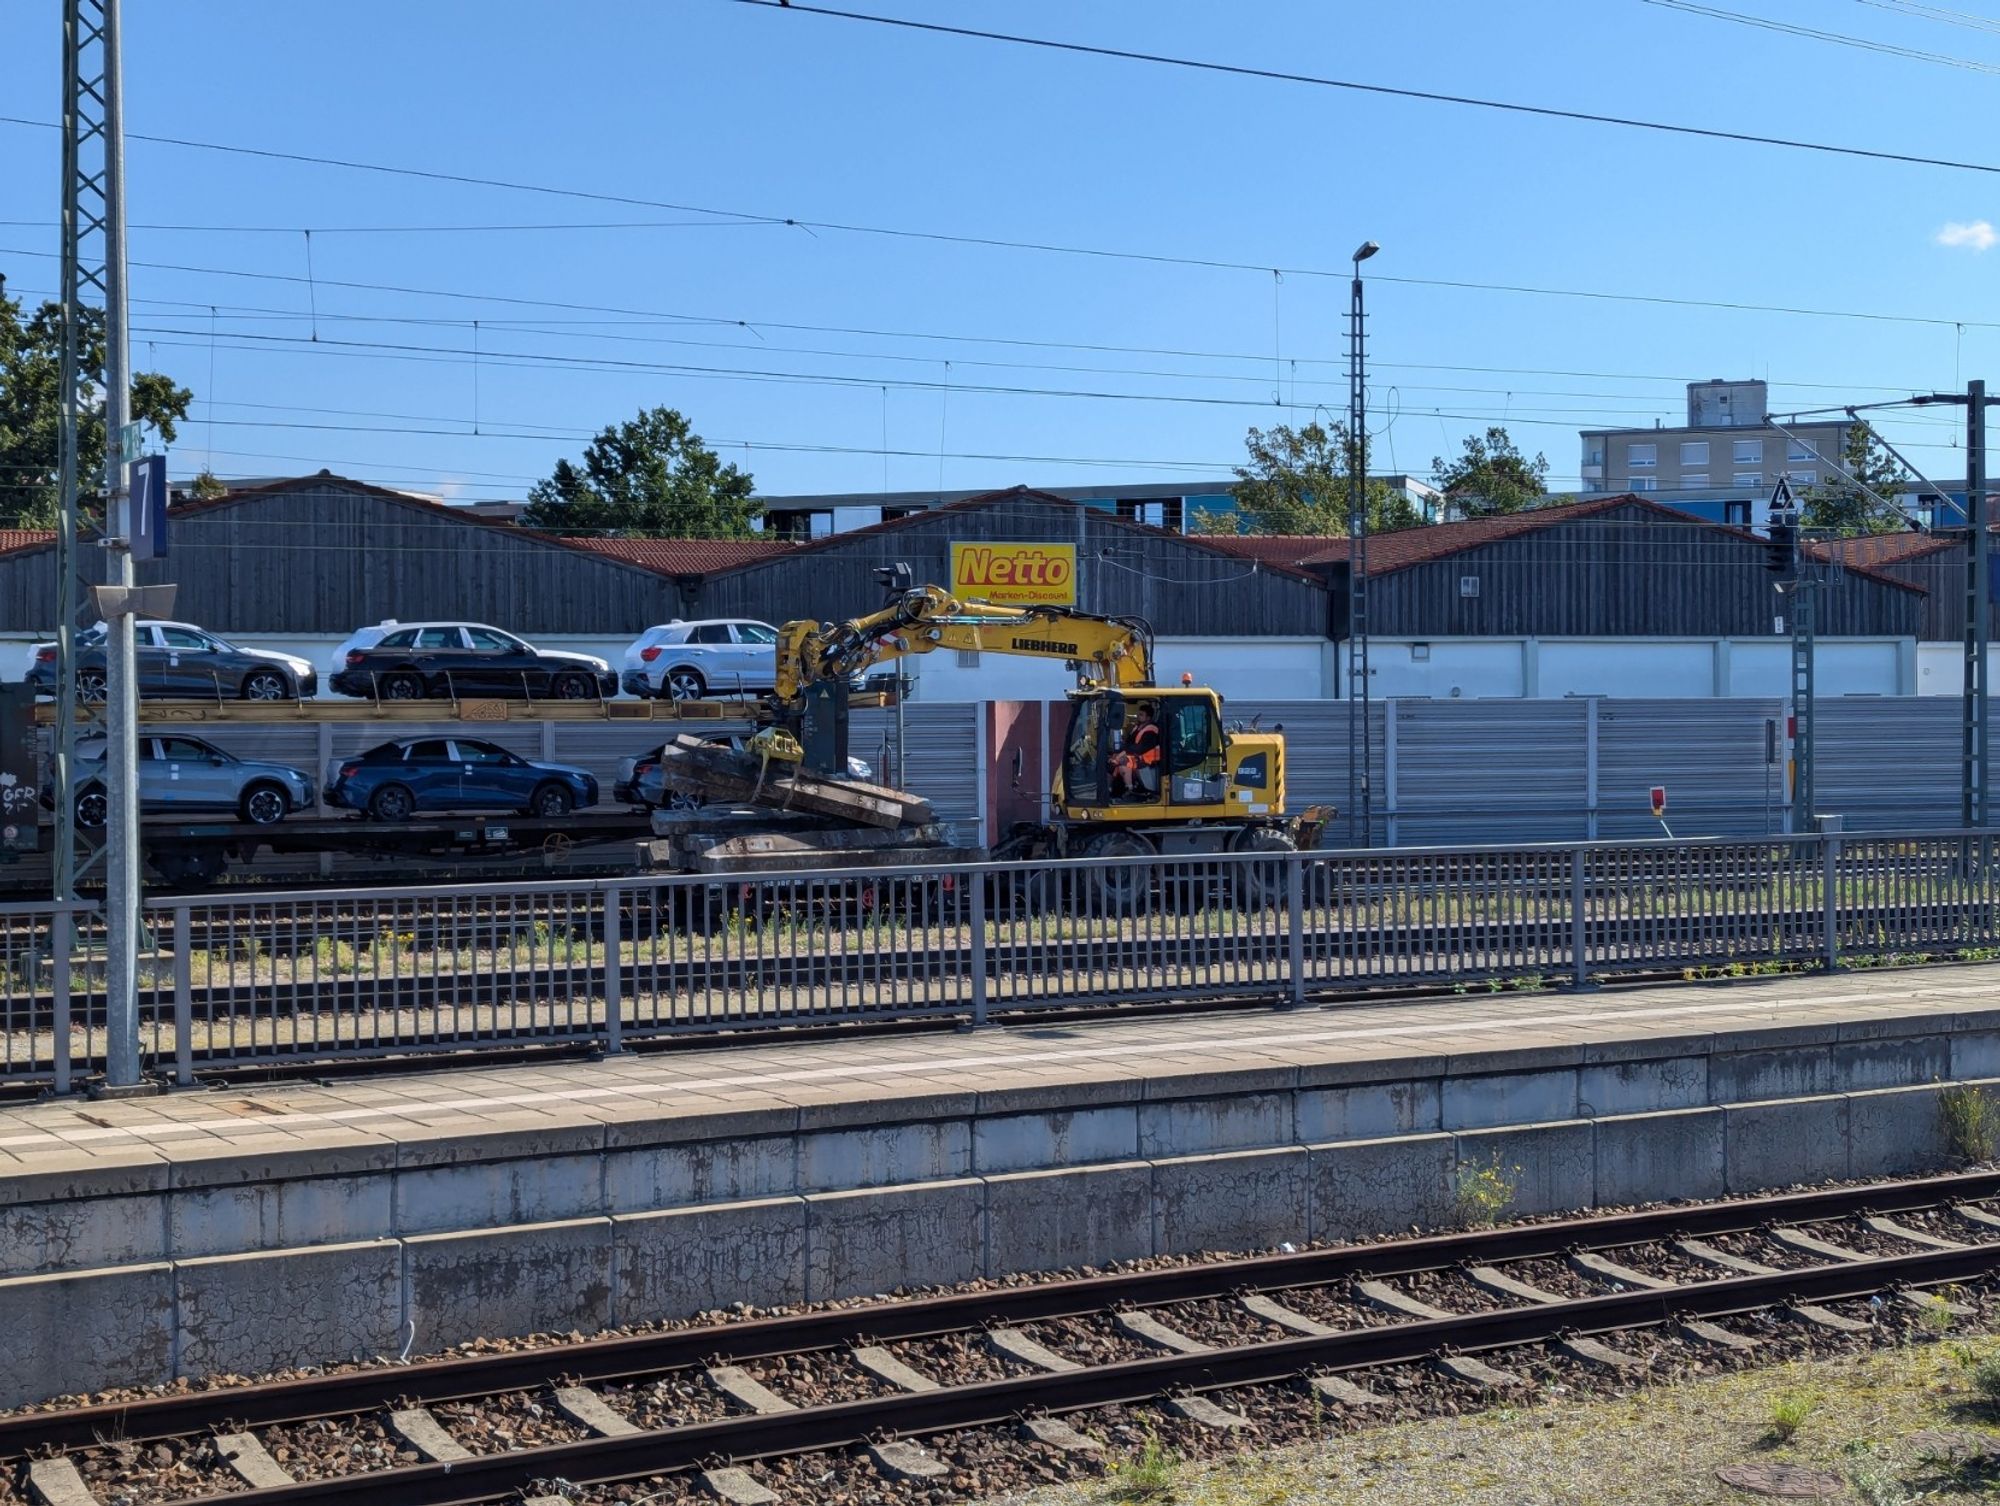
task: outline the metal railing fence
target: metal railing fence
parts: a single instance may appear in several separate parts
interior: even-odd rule
[[[283,892],[245,890],[152,900],[139,968],[141,1048],[153,1068],[190,1082],[205,1068],[565,1043],[616,1049],[641,1037],[918,1016],[957,1016],[981,1025],[994,1013],[1175,999],[1262,998],[1281,1005],[1374,987],[1437,984],[1525,990],[1658,971],[1750,972],[1779,964],[1853,965],[1914,955],[1980,955],[2000,948],[2000,882],[1993,834],[1920,833],[1107,858],[1018,864]],[[104,927],[89,905],[0,904],[0,1081],[46,1082],[61,1091],[102,1064]]]

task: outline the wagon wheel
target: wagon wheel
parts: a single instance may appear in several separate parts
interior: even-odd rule
[[[549,834],[543,841],[542,850],[546,864],[559,865],[567,863],[571,858],[575,845],[573,839],[564,833],[556,832]]]

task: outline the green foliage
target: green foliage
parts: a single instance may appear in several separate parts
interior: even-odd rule
[[[21,302],[0,296],[0,527],[54,527],[60,510],[60,412],[63,333],[59,305],[49,301],[23,322]],[[139,373],[132,378],[133,419],[151,424],[165,442],[174,440],[176,422],[184,417],[193,394],[159,373]],[[86,390],[79,446],[79,487],[86,496],[100,492],[106,443],[102,391]],[[84,369],[101,369],[105,347],[102,312],[88,308],[84,312]]]
[[[1239,479],[1234,489],[1244,530],[1250,533],[1334,537],[1347,535],[1349,520],[1349,479],[1356,469],[1366,471],[1365,447],[1354,443],[1345,425],[1336,422],[1326,426],[1314,422],[1297,429],[1282,425],[1267,431],[1251,428],[1246,435],[1247,463],[1235,470]],[[1370,481],[1364,487],[1369,532],[1375,533],[1422,524],[1424,518],[1408,498],[1385,483]],[[1195,510],[1195,531],[1210,533],[1236,532],[1229,514]]]
[[[1990,1351],[1982,1353],[1967,1346],[1953,1346],[1951,1353],[1962,1379],[1973,1393],[1976,1404],[1990,1412],[2000,1412],[2000,1355]]]
[[[1925,1332],[1933,1337],[1941,1336],[1950,1330],[1954,1322],[1951,1300],[1957,1289],[1952,1287],[1944,1294],[1916,1293],[1917,1305],[1915,1309],[1918,1323]]]
[[[1819,1404],[1819,1397],[1811,1391],[1789,1391],[1779,1395],[1773,1402],[1769,1418],[1769,1434],[1777,1442],[1787,1441],[1793,1437]]]
[[[1497,1160],[1483,1166],[1468,1162],[1459,1162],[1454,1192],[1454,1205],[1459,1227],[1474,1228],[1490,1226],[1512,1205],[1517,1186],[1512,1177],[1521,1171],[1518,1166],[1503,1170]]]
[[[1908,521],[1899,509],[1889,504],[1905,488],[1908,479],[1902,466],[1884,449],[1868,427],[1857,422],[1848,429],[1840,464],[1851,474],[1886,501],[1877,503],[1866,491],[1833,473],[1806,490],[1800,499],[1802,527],[1819,535],[1845,537],[1907,529]]]
[[[229,488],[209,470],[203,470],[191,484],[190,493],[193,498],[199,500],[211,500],[228,494]]]
[[[1529,461],[1514,444],[1504,426],[1490,426],[1484,434],[1465,437],[1461,455],[1451,460],[1435,456],[1432,480],[1464,517],[1482,517],[1519,512],[1557,502],[1547,492],[1548,463],[1541,453]]]
[[[1971,1165],[1992,1160],[2000,1143],[2000,1106],[1987,1090],[1972,1085],[1955,1084],[1942,1090],[1937,1099],[1939,1115],[1946,1141],[1955,1155]]]
[[[1843,1446],[1848,1480],[1858,1498],[1867,1506],[1905,1506],[1921,1498],[1911,1493],[1902,1480],[1893,1460],[1880,1453],[1872,1443],[1857,1441]]]
[[[732,464],[724,465],[674,409],[659,407],[641,412],[634,420],[606,428],[585,448],[581,466],[561,459],[552,475],[532,487],[522,522],[530,527],[571,534],[720,539],[754,537],[749,524],[762,513],[762,503],[752,497],[753,478]]]
[[[312,953],[318,970],[345,973],[355,971],[359,955],[355,947],[334,937],[321,936],[313,941]]]
[[[1156,1434],[1149,1430],[1141,1450],[1128,1459],[1116,1461],[1106,1471],[1106,1489],[1098,1499],[1108,1502],[1144,1503],[1165,1503],[1173,1500],[1182,1460],[1162,1444]]]

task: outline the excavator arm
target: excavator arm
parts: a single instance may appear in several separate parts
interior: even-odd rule
[[[1053,606],[1015,608],[980,602],[963,603],[933,584],[900,591],[881,611],[828,628],[807,620],[787,623],[778,631],[776,697],[789,706],[814,682],[848,679],[905,655],[951,649],[1057,659],[1078,662],[1087,683],[1123,689],[1151,685],[1153,646],[1151,629],[1142,619],[1101,616]]]

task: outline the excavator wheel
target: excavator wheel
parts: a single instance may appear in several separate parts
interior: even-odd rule
[[[1112,830],[1093,837],[1084,844],[1079,855],[1086,858],[1126,858],[1132,861],[1084,870],[1078,875],[1089,898],[1089,914],[1122,916],[1142,913],[1151,906],[1155,866],[1155,849],[1146,838],[1135,832]]]
[[[1234,865],[1233,884],[1235,897],[1240,907],[1252,912],[1283,907],[1287,896],[1287,863],[1276,859],[1269,861],[1251,861]],[[1296,843],[1286,832],[1266,827],[1249,827],[1240,832],[1231,844],[1231,850],[1237,852],[1289,853],[1296,850]]]

